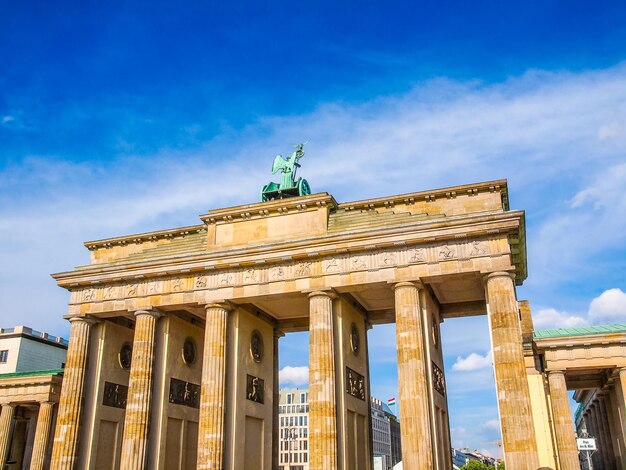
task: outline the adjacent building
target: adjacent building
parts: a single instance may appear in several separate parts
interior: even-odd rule
[[[25,468],[36,470],[49,468],[52,444],[50,436],[55,424],[68,343],[65,339],[34,330],[24,326],[18,326],[14,328],[0,329],[0,460],[3,470],[15,470]]]
[[[64,367],[68,343],[65,339],[49,335],[46,333],[37,331],[25,326],[17,326],[13,328],[0,328],[0,374],[43,370],[60,369]]]
[[[299,389],[285,389],[280,391],[279,404],[279,468],[287,470],[309,470],[309,458],[308,422],[309,414],[308,389]]]
[[[374,458],[380,457],[380,464],[383,470],[388,470],[393,467],[391,447],[391,434],[389,414],[392,414],[387,405],[377,398],[371,397],[371,404],[372,431],[373,451]]]

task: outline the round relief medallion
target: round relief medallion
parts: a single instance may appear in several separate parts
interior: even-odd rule
[[[196,345],[193,339],[189,337],[185,339],[182,350],[182,354],[183,362],[188,365],[192,365],[196,359]]]
[[[261,334],[258,330],[254,330],[251,335],[250,348],[250,352],[254,361],[258,363],[263,359],[264,350],[263,339]]]
[[[132,344],[127,342],[122,345],[118,354],[118,361],[121,368],[125,370],[129,370],[131,366],[132,354]]]
[[[360,340],[359,331],[357,326],[354,322],[351,324],[350,339],[350,343],[352,351],[355,355],[357,355],[359,351],[360,345]]]

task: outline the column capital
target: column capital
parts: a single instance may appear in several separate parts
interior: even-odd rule
[[[163,313],[157,310],[152,308],[147,308],[149,309],[141,309],[135,310],[131,313],[136,317],[144,315],[151,316],[155,319],[157,319],[164,315]]]
[[[274,332],[274,338],[277,339],[278,339],[285,336],[285,332],[277,328],[274,328],[273,334]]]
[[[78,322],[83,322],[89,324],[90,326],[96,324],[100,322],[100,319],[96,318],[92,316],[80,315],[68,315],[64,317],[71,323]]]
[[[565,371],[563,370],[558,370],[554,369],[556,370],[551,370],[547,371],[548,375],[560,375],[564,376],[565,375]]]
[[[210,309],[222,309],[227,311],[228,312],[234,310],[234,309],[233,305],[229,302],[225,301],[218,301],[210,303],[204,305],[205,312],[206,311]]]
[[[338,295],[334,290],[329,288],[330,289],[319,289],[311,291],[307,291],[303,292],[306,293],[308,297],[308,298],[319,297],[327,297],[333,300],[338,297]]]
[[[394,290],[404,287],[413,287],[419,290],[423,290],[424,288],[424,284],[418,279],[411,281],[405,281],[395,282],[391,281],[388,283],[392,284]]]
[[[483,281],[486,282],[492,279],[504,277],[510,278],[513,282],[515,279],[515,272],[513,271],[497,271],[493,272],[485,273],[483,275]]]

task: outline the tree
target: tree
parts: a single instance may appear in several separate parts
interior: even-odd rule
[[[497,468],[491,465],[486,464],[477,460],[469,460],[466,464],[460,467],[460,470],[505,470],[505,466],[504,462],[498,463]]]
[[[492,466],[490,466],[480,461],[476,460],[469,460],[466,464],[460,467],[460,470],[492,470],[495,468]]]

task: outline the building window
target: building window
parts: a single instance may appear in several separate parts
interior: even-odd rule
[[[305,400],[306,395],[305,393],[301,393],[301,403],[304,404],[306,399]]]
[[[6,363],[8,358],[8,350],[4,350],[0,351],[0,363]]]
[[[291,404],[292,402],[292,394],[287,394],[287,404]]]

